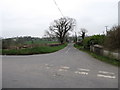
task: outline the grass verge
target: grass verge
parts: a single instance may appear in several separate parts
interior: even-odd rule
[[[17,49],[7,50],[2,50],[2,55],[27,55],[40,54],[51,53],[59,50],[62,49],[68,45],[66,44],[62,44],[64,45],[54,46],[50,47],[52,46],[44,46],[29,48],[23,49],[15,50]]]
[[[101,56],[89,51],[89,50],[84,49],[83,46],[80,46],[76,44],[74,44],[74,47],[89,54],[95,58],[99,60],[110,64],[115,66],[119,66],[120,68],[120,61],[119,61],[115,59],[110,58],[105,56]]]

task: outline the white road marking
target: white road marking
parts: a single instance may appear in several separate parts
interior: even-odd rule
[[[48,64],[45,64],[45,66],[48,66]]]
[[[88,69],[78,68],[78,70],[83,71],[87,71],[87,72],[91,70]]]
[[[46,67],[46,69],[50,69],[50,67]]]
[[[115,73],[104,71],[98,71],[97,77],[106,78],[115,79],[116,78]],[[81,68],[77,68],[78,71],[73,72],[76,74],[84,75],[88,75],[88,73],[90,70],[89,69]],[[60,72],[67,72],[70,68],[71,67],[65,66],[59,66],[61,67],[57,70]],[[52,66],[54,65],[45,64],[46,68],[46,69],[50,69],[51,65]],[[58,74],[59,75],[56,74],[52,76],[61,76]],[[67,52],[69,50],[68,48]]]
[[[64,71],[68,71],[64,69],[60,69],[57,71],[61,71],[59,72]]]
[[[62,66],[57,70],[60,71],[69,71],[67,70],[71,68],[66,66]]]
[[[64,66],[59,67],[62,69],[70,69],[70,67]]]
[[[112,79],[116,78],[114,75],[115,73],[103,71],[99,71],[99,74],[96,75],[99,77],[108,78],[112,78]]]
[[[80,74],[87,75],[89,74],[86,72],[75,71],[76,74]]]
[[[64,53],[69,53],[67,52],[71,49],[69,47],[68,50]]]
[[[115,73],[103,71],[99,71],[99,73],[108,74],[115,74]]]
[[[115,76],[111,76],[107,75],[97,74],[98,77],[110,78],[115,79],[113,78],[117,78]]]

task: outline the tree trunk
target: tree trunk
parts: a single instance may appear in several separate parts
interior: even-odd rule
[[[58,37],[59,40],[62,45],[64,42],[64,37]]]

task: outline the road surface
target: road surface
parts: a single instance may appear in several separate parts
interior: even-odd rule
[[[3,56],[2,61],[2,66],[3,64],[2,71],[3,75],[2,79],[2,87],[5,88],[118,88],[118,68],[114,66],[108,64],[95,59],[91,56],[74,48],[72,44],[69,44],[68,46],[61,50],[57,52],[49,54],[34,55],[26,56]]]

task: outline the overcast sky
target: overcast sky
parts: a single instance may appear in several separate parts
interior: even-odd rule
[[[0,3],[1,8],[0,12],[1,16],[0,21],[1,24],[0,25],[2,32],[2,37],[9,37],[24,36],[28,36],[41,37],[44,35],[44,31],[48,28],[51,22],[53,22],[53,20],[58,19],[62,16],[61,15],[54,3],[53,0],[1,0]],[[98,34],[103,33],[104,30],[105,32],[105,26],[110,26],[107,28],[111,28],[113,26],[118,24],[118,1],[120,0],[56,0],[57,3],[61,10],[64,15],[72,18],[75,18],[77,22],[76,32],[80,30],[80,28],[86,28],[88,31],[88,35]]]

